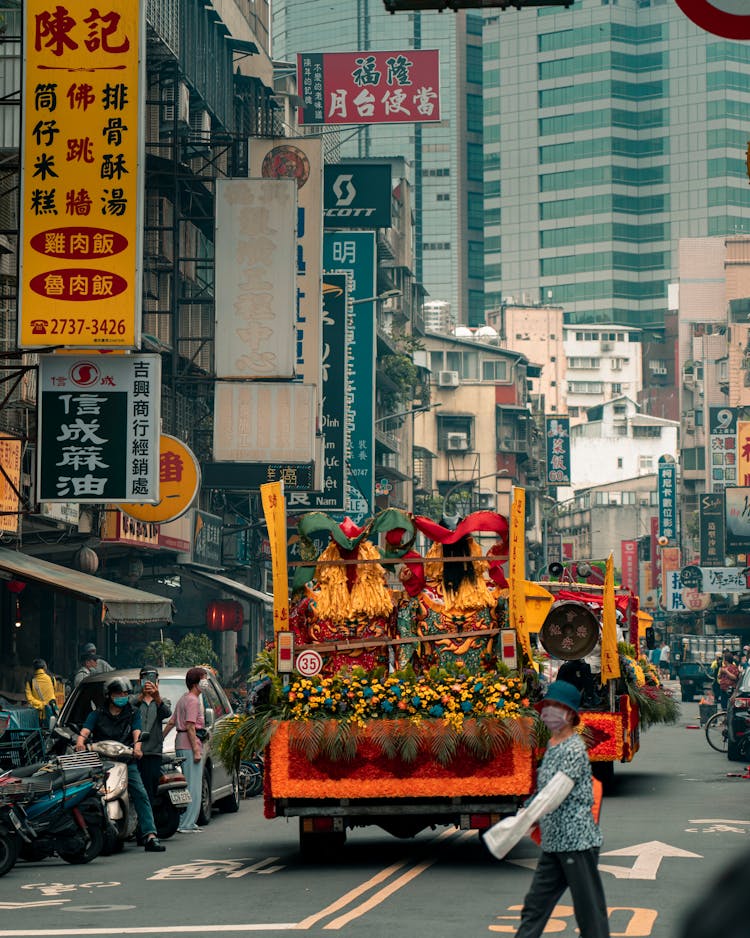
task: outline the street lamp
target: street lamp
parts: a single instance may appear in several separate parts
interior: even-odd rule
[[[385,291],[380,295],[363,298],[355,299],[351,301],[351,305],[356,305],[371,302],[382,302],[402,295],[402,291],[398,289],[391,289]]]

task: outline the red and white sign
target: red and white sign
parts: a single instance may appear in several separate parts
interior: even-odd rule
[[[300,653],[296,658],[295,667],[298,673],[306,677],[311,677],[320,673],[323,666],[323,658],[317,651],[309,649]]]
[[[360,124],[434,122],[440,121],[440,87],[439,54],[437,50],[406,50],[408,51],[313,53],[300,54],[297,58],[297,84],[305,104],[298,111],[299,124]]]
[[[517,635],[515,629],[504,629],[500,631],[501,645],[501,659],[503,664],[507,667],[512,670],[517,668]]]
[[[639,585],[638,580],[639,569],[638,564],[638,542],[635,540],[621,540],[621,582],[623,587],[631,590],[637,594]]]
[[[680,9],[697,25],[706,31],[725,38],[736,40],[750,40],[750,10],[748,10],[747,0],[675,0]]]

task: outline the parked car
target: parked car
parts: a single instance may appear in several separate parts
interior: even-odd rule
[[[727,719],[728,741],[727,755],[731,761],[750,761],[750,668],[747,668],[741,675],[727,706]]]
[[[214,805],[223,812],[236,812],[240,807],[240,786],[237,772],[229,773],[212,751],[211,742],[215,729],[233,713],[231,705],[217,678],[209,672],[209,684],[201,695],[208,738],[203,743],[203,773],[201,805],[198,823],[204,825],[210,822]],[[90,712],[103,704],[105,686],[112,678],[119,677],[129,682],[132,693],[138,692],[139,669],[127,669],[89,675],[74,688],[64,705],[57,721],[64,727],[79,730]],[[186,692],[185,676],[187,668],[159,668],[159,689],[162,697],[170,701],[173,707],[181,696]],[[176,732],[172,730],[164,740],[164,753],[174,753]]]

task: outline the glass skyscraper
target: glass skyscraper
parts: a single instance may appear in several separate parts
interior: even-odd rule
[[[450,315],[459,322],[481,324],[484,320],[483,267],[483,199],[482,16],[476,13],[439,13],[387,14],[381,0],[274,0],[272,7],[273,59],[293,63],[296,53],[379,50],[439,49],[441,64],[441,123],[338,128],[342,161],[349,157],[405,157],[413,184],[417,232],[416,276],[423,282],[431,300],[450,303]]]
[[[750,43],[725,41],[699,30],[672,0],[577,0],[571,8],[484,14],[485,276],[487,309],[504,301],[560,304],[572,322],[615,321],[636,326],[662,323],[667,305],[667,283],[677,279],[677,250],[679,238],[750,232],[750,195],[745,158],[750,132]]]

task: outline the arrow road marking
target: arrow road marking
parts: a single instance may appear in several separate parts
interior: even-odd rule
[[[703,859],[702,855],[694,853],[657,841],[651,841],[603,853],[602,856],[615,856],[636,857],[635,862],[631,868],[603,864],[599,864],[599,870],[610,873],[619,879],[632,879],[655,880],[662,860],[667,857],[692,858]]]

